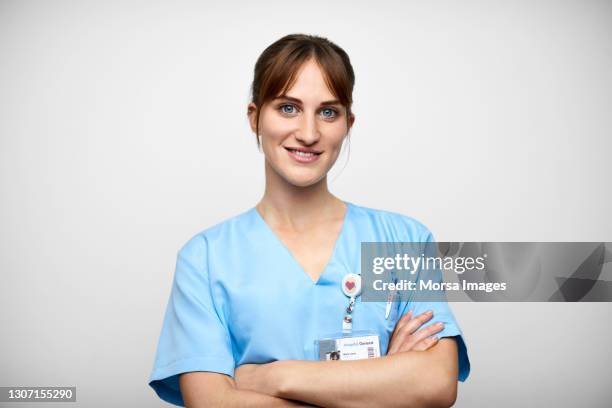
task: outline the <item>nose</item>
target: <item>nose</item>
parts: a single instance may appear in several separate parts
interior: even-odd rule
[[[317,142],[321,137],[321,136],[316,119],[310,115],[302,115],[300,126],[298,132],[296,132],[296,139],[306,145],[311,145]]]

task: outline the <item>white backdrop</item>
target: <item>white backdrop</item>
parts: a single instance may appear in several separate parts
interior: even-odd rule
[[[196,232],[252,207],[263,194],[263,162],[245,118],[254,61],[265,47],[287,33],[303,32],[327,37],[348,51],[357,75],[350,156],[342,155],[330,178],[330,189],[340,197],[360,205],[399,212],[420,219],[440,241],[612,241],[612,197],[610,193],[612,108],[612,3],[607,1],[507,1],[365,2],[352,1],[264,2],[26,1],[0,1],[0,325],[0,386],[77,385],[77,403],[65,406],[166,406],[147,385],[174,270],[176,251]],[[452,305],[467,339],[473,372],[461,387],[456,407],[610,406],[612,367],[608,358],[612,304],[464,303]]]

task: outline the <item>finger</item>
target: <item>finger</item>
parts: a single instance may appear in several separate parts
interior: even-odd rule
[[[395,328],[391,338],[390,343],[394,346],[393,350],[400,349],[407,343],[407,345],[414,345],[417,340],[412,341],[410,337],[417,329],[433,317],[433,312],[430,310],[419,315],[413,319],[408,318],[412,315],[412,311],[410,311],[399,320],[405,319],[400,325],[399,321]]]
[[[393,337],[397,332],[401,330],[402,327],[412,319],[412,310],[410,310],[398,320],[393,329],[393,333],[391,335],[391,339],[393,339]]]
[[[410,310],[405,314],[395,323],[395,327],[393,329],[393,333],[391,333],[391,336],[389,340],[389,345],[393,344],[395,339],[396,339],[397,335],[405,324],[412,318],[412,310]]]
[[[435,323],[424,328],[418,330],[412,334],[411,339],[413,341],[416,343],[424,339],[432,336],[437,333],[441,332],[444,328],[444,323],[440,322]]]
[[[402,327],[410,333],[413,333],[428,321],[432,319],[433,315],[433,311],[429,310],[419,315],[407,322],[405,326]]]
[[[391,354],[397,352],[404,342],[406,337],[410,335],[410,333],[402,329],[408,321],[410,321],[413,311],[409,311],[397,322],[393,332],[390,338],[388,351],[387,354]]]
[[[390,342],[389,348],[390,352],[397,352],[413,345],[419,340],[415,339],[412,339],[413,335],[407,328],[409,326],[405,325],[395,331]]]
[[[395,326],[394,329],[393,334],[395,334],[401,331],[403,327],[405,327],[407,323],[411,321],[413,317],[413,312],[414,311],[410,310],[405,314],[397,321]]]
[[[397,327],[396,328],[390,338],[389,345],[389,349],[388,354],[390,353],[397,352],[397,351],[404,341],[405,341],[406,337],[410,335],[411,334],[405,331],[407,330],[401,330],[401,328]]]
[[[439,339],[437,336],[433,336],[422,340],[417,343],[412,349],[412,350],[419,351],[425,351],[429,349],[438,343]]]
[[[398,335],[397,345],[398,349],[402,350],[411,349],[418,343],[423,340],[430,337],[444,329],[444,324],[441,322],[439,322],[434,324],[418,330],[412,334],[408,334],[408,330],[406,329],[401,331]]]
[[[415,344],[409,345],[405,345],[399,349],[401,351],[425,351],[434,346],[438,342],[439,338],[437,336],[433,336],[421,340]]]
[[[405,314],[398,320],[394,329],[394,333],[401,329],[401,327],[405,325],[406,323],[412,319],[413,315],[413,311],[411,310]]]

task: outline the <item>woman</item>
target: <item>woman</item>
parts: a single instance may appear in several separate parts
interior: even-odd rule
[[[351,110],[354,75],[348,55],[341,48],[322,37],[289,34],[269,46],[257,60],[248,113],[250,125],[265,156],[266,191],[256,207],[194,235],[179,251],[173,285],[164,320],[150,384],[163,400],[185,406],[398,406],[452,406],[456,397],[457,381],[466,379],[470,366],[459,328],[446,302],[416,303],[405,299],[392,302],[389,311],[386,302],[361,302],[359,295],[350,295],[352,305],[347,309],[346,289],[341,289],[346,276],[359,270],[360,242],[433,242],[431,234],[420,222],[403,215],[362,207],[335,197],[328,190],[327,177],[355,120]],[[316,351],[325,335],[348,327],[349,331],[369,330],[378,336],[381,357],[344,361],[334,349],[320,362]]]

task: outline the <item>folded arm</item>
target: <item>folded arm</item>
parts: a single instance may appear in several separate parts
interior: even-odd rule
[[[236,381],[240,389],[253,390],[273,396],[302,401],[315,405],[330,407],[448,407],[454,404],[457,393],[458,362],[456,342],[454,338],[439,339],[433,335],[443,329],[441,323],[416,330],[433,316],[430,311],[413,318],[410,312],[397,323],[390,342],[387,355],[381,358],[347,361],[311,361],[293,360],[277,361],[266,364],[245,364],[236,369]]]
[[[457,391],[457,350],[455,340],[451,338],[440,339],[437,345],[426,351],[408,351],[373,359],[346,361],[315,361],[285,360],[252,367],[259,378],[250,384],[251,388],[258,387],[259,391],[278,397],[303,401],[311,404],[329,407],[448,407],[454,404]]]
[[[248,390],[241,390],[237,388],[234,380],[230,377],[223,374],[208,372],[190,372],[179,375],[179,383],[185,406],[189,408],[212,407],[298,407],[310,406],[298,401],[290,401],[279,397],[275,397]]]

